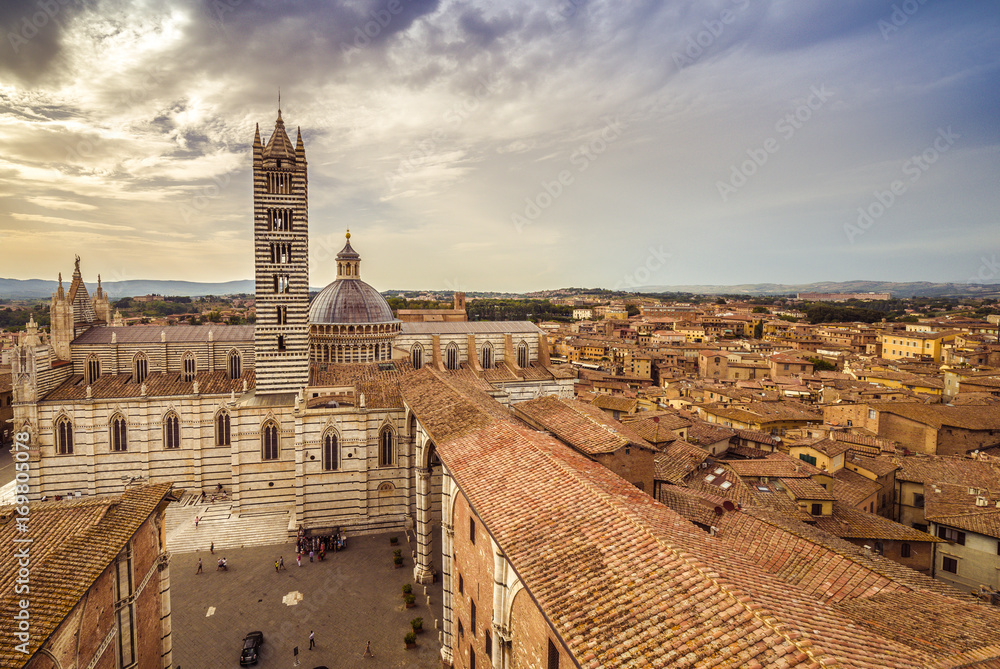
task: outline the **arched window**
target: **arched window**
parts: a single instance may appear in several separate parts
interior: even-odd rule
[[[483,369],[492,369],[494,365],[494,353],[493,348],[490,342],[485,342],[481,349],[480,359],[480,363]]]
[[[523,341],[520,341],[517,348],[517,365],[521,368],[527,368],[529,365],[529,351],[527,343]]]
[[[115,414],[109,422],[111,450],[117,452],[123,452],[127,451],[127,424],[124,418],[121,414]]]
[[[57,454],[64,455],[73,454],[73,430],[71,422],[65,415],[56,420],[55,429],[55,437]]]
[[[395,441],[393,431],[386,425],[379,434],[379,467],[392,466],[395,462]]]
[[[227,446],[231,445],[231,421],[230,414],[226,411],[221,411],[216,418],[216,445],[221,446]]]
[[[163,426],[164,448],[171,449],[178,449],[180,444],[179,433],[179,420],[177,414],[171,411],[165,417],[163,421]]]
[[[88,385],[94,383],[100,376],[100,362],[97,356],[92,354],[87,360],[86,375],[86,382]]]
[[[140,352],[133,358],[133,376],[134,382],[140,384],[144,382],[148,375],[148,359],[145,353]]]
[[[240,353],[235,348],[229,352],[227,364],[228,370],[228,375],[230,379],[239,379],[242,373],[242,362]]]
[[[453,342],[448,344],[446,351],[446,363],[447,369],[452,370],[458,369],[459,365],[459,351],[457,345]]]
[[[325,471],[333,471],[338,469],[339,463],[339,447],[337,435],[334,431],[329,431],[324,436],[323,441],[322,466]]]
[[[193,381],[196,373],[196,360],[193,352],[187,351],[182,358],[182,380],[188,382]]]
[[[263,425],[261,433],[262,443],[262,460],[274,460],[278,459],[279,453],[279,434],[277,425],[273,420],[267,422]]]
[[[422,357],[423,359],[423,350],[421,345],[418,343],[411,348],[411,362],[414,369],[421,369],[423,364]]]

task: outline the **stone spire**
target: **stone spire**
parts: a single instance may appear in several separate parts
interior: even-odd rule
[[[299,164],[305,164],[305,154],[304,145],[301,132],[301,128],[298,126],[297,131],[296,150],[295,148],[296,159]]]

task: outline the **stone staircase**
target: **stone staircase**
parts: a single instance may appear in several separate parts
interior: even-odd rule
[[[174,554],[209,551],[210,543],[214,542],[216,552],[230,548],[284,544],[289,542],[289,522],[292,512],[292,506],[277,506],[272,510],[240,516],[234,512],[232,501],[217,501],[213,503],[200,500],[199,496],[190,493],[184,495],[179,503],[169,504],[165,517],[167,550]],[[200,519],[197,528],[193,522],[196,516]]]

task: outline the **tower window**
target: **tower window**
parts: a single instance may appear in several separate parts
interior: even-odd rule
[[[218,414],[216,421],[216,445],[221,446],[227,446],[231,445],[231,418],[228,412],[223,411]]]
[[[228,375],[230,379],[236,379],[240,378],[242,372],[241,357],[240,353],[236,349],[229,351],[228,360]]]
[[[163,422],[164,440],[164,447],[168,449],[175,449],[179,448],[179,420],[176,414],[172,412],[165,417]]]
[[[323,469],[327,471],[333,471],[338,469],[338,460],[339,452],[337,435],[333,432],[329,432],[324,436],[323,447]]]
[[[194,380],[196,373],[196,360],[194,354],[189,351],[183,355],[182,362],[182,380],[186,382],[190,382]]]
[[[57,454],[64,455],[73,454],[73,431],[72,424],[68,418],[64,416],[57,420],[55,429]]]
[[[276,321],[278,325],[287,325],[287,306],[281,305],[276,307],[276,314],[277,316]]]
[[[100,376],[100,362],[96,355],[92,355],[88,358],[86,372],[86,382],[88,385],[94,383]]]
[[[285,339],[284,335],[277,335],[277,351],[286,351],[286,346]]]
[[[391,466],[395,463],[394,450],[394,436],[392,430],[388,427],[384,427],[379,435],[379,467]]]
[[[144,353],[140,353],[136,355],[133,364],[133,378],[136,383],[143,383],[146,379],[148,375],[148,359]]]
[[[117,452],[123,452],[127,451],[127,425],[124,418],[120,414],[116,414],[109,423],[110,432],[111,450]]]
[[[289,275],[285,274],[274,274],[274,292],[277,294],[286,294],[290,292],[289,281]]]
[[[279,440],[278,427],[273,421],[269,421],[262,427],[262,460],[274,460],[278,459],[279,451]]]

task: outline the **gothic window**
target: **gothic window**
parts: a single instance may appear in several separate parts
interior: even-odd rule
[[[276,321],[278,325],[287,325],[287,306],[281,305],[276,307]]]
[[[143,353],[138,353],[135,357],[133,363],[133,378],[136,383],[143,383],[146,379],[148,375],[148,367],[149,365],[147,356]]]
[[[261,430],[262,444],[262,460],[274,460],[278,459],[279,451],[279,436],[277,424],[273,420],[265,423]]]
[[[395,462],[395,444],[394,435],[390,427],[384,426],[379,434],[379,467],[392,466]]]
[[[92,355],[87,359],[86,378],[86,382],[88,385],[94,383],[100,376],[100,361],[96,355]]]
[[[481,350],[481,358],[480,362],[483,369],[492,369],[494,365],[493,347],[489,342],[485,342]]]
[[[221,446],[227,446],[231,445],[231,418],[229,412],[223,411],[216,416],[216,445]]]
[[[179,419],[175,412],[169,412],[164,419],[163,422],[164,448],[171,449],[178,449],[180,444],[179,433]]]
[[[62,416],[56,422],[55,428],[56,446],[57,454],[66,455],[73,453],[73,431],[72,424],[66,416]]]
[[[119,414],[115,414],[109,423],[110,431],[110,436],[111,450],[117,452],[123,452],[127,451],[127,425],[124,417]]]
[[[194,380],[196,373],[196,360],[193,352],[187,351],[182,357],[182,380],[186,382],[190,382]]]
[[[423,350],[420,344],[414,344],[411,350],[411,362],[414,369],[421,369],[423,365]]]
[[[273,275],[274,289],[275,294],[286,294],[290,292],[289,275],[285,274],[277,274]]]
[[[230,379],[239,379],[242,373],[241,354],[236,350],[234,349],[229,352],[227,361],[228,371],[228,375]]]
[[[339,451],[338,439],[335,432],[329,431],[324,435],[323,444],[322,463],[324,471],[333,471],[338,469]]]
[[[459,351],[457,345],[453,342],[448,344],[446,351],[446,365],[449,370],[454,370],[459,368]]]
[[[528,345],[523,341],[518,343],[517,352],[517,365],[521,368],[527,368],[529,363],[529,352]]]
[[[286,346],[285,339],[284,335],[277,335],[277,350],[282,351],[286,351]]]

